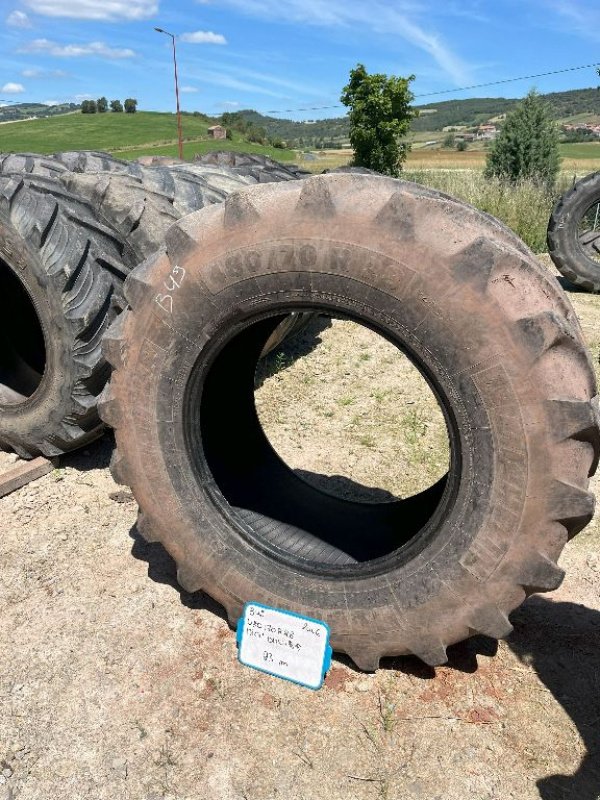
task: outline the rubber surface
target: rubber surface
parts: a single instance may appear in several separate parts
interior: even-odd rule
[[[194,162],[203,165],[215,165],[229,168],[238,174],[252,177],[258,182],[272,182],[292,180],[309,176],[311,173],[293,164],[285,165],[270,158],[259,154],[241,153],[230,151],[216,151],[194,156]]]
[[[559,271],[572,283],[588,291],[596,293],[600,292],[600,229],[598,229],[597,245],[598,261],[590,257],[582,247],[578,234],[579,224],[586,212],[591,206],[600,202],[600,171],[584,177],[559,199],[550,217],[547,234],[548,249],[553,262]]]
[[[140,506],[139,529],[150,540],[160,540],[177,562],[179,580],[188,591],[203,590],[225,606],[232,625],[249,599],[326,620],[335,649],[348,653],[360,668],[375,670],[382,656],[413,653],[432,665],[444,663],[447,646],[477,632],[498,638],[511,632],[508,615],[529,593],[557,588],[564,572],[555,564],[566,541],[590,522],[595,502],[587,487],[598,460],[599,436],[595,378],[576,317],[565,295],[524,247],[517,249],[487,217],[457,201],[402,181],[358,175],[332,175],[253,188],[177,223],[167,236],[167,252],[144,263],[127,279],[126,294],[131,306],[106,336],[105,349],[115,371],[102,399],[101,414],[116,429],[117,451],[112,467],[115,480],[130,485]],[[423,369],[440,396],[454,432],[450,491],[433,486],[429,499],[416,496],[407,532],[397,522],[365,518],[379,553],[360,540],[361,526],[351,525],[352,538],[344,540],[344,523],[331,538],[328,523],[366,513],[360,504],[346,503],[341,512],[325,508],[317,490],[298,486],[297,479],[268,448],[254,419],[249,378],[261,335],[292,307],[325,309],[363,321],[402,346]],[[333,564],[317,555],[317,538],[323,551],[354,553],[353,563]],[[233,389],[223,395],[232,356],[241,364]],[[281,488],[289,504],[276,502]],[[311,512],[315,502],[325,516]]]
[[[3,288],[1,320],[3,348],[0,354],[0,447],[13,449],[24,458],[39,455],[54,456],[77,448],[99,436],[104,429],[97,412],[97,399],[108,378],[108,366],[101,353],[101,337],[124,304],[119,291],[129,270],[123,260],[124,245],[115,232],[98,222],[89,206],[66,191],[58,180],[35,175],[0,175],[0,279]]]

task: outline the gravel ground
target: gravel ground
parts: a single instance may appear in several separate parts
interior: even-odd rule
[[[314,800],[318,798],[471,800],[596,800],[600,795],[600,536],[597,519],[565,549],[561,562],[568,576],[558,592],[531,599],[512,616],[515,630],[506,643],[478,637],[451,648],[449,665],[432,670],[413,658],[386,659],[375,675],[360,674],[346,659],[335,659],[322,691],[312,692],[238,665],[235,641],[219,607],[203,594],[188,595],[176,586],[173,563],[161,546],[143,543],[135,529],[136,505],[128,490],[114,484],[107,469],[113,442],[109,436],[84,452],[63,458],[58,469],[0,501],[2,545],[0,549],[0,800],[160,800]],[[291,362],[284,352],[265,365],[257,395],[260,415],[276,447],[294,468],[315,471],[333,492],[359,491],[378,499],[372,488],[397,495],[418,490],[442,473],[448,458],[443,419],[421,377],[385,343],[346,322],[304,336],[305,357]],[[596,361],[600,350],[600,297],[571,293]],[[0,471],[10,467],[14,457],[0,452]]]

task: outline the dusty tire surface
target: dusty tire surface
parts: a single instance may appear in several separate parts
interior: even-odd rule
[[[241,153],[230,151],[217,151],[195,156],[194,163],[205,165],[214,165],[228,167],[239,174],[253,177],[259,182],[268,182],[292,180],[309,176],[311,173],[293,164],[287,165],[265,156],[259,154]]]
[[[37,176],[1,175],[0,180],[0,327],[2,346],[0,353],[0,447],[14,450],[24,458],[38,455],[53,456],[75,449],[96,438],[104,429],[97,412],[97,399],[108,378],[108,366],[101,352],[101,338],[122,307],[121,287],[128,270],[122,261],[123,245],[115,233],[98,222],[90,208],[80,199],[68,193],[58,181]]]
[[[547,234],[547,241],[550,256],[557,269],[572,283],[588,291],[596,293],[600,292],[600,171],[584,177],[559,199],[550,217]],[[590,226],[585,226],[584,221],[591,210]],[[587,229],[584,234],[582,227]]]
[[[174,208],[172,195],[152,190],[144,185],[144,181],[133,176],[109,173],[93,174],[78,174],[68,172],[61,176],[61,182],[70,192],[83,198],[90,204],[96,215],[118,232],[123,241],[127,241],[131,266],[135,266],[162,247],[166,230],[182,216]]]
[[[5,174],[11,173],[12,174],[24,173],[49,177],[57,177],[69,171],[67,167],[59,161],[51,157],[32,153],[0,154],[0,173]]]
[[[358,175],[332,175],[253,188],[177,223],[167,235],[166,252],[142,264],[128,279],[125,292],[132,309],[121,316],[105,338],[105,352],[115,371],[101,401],[101,416],[117,430],[113,477],[131,486],[140,508],[138,529],[150,541],[160,540],[177,562],[179,582],[189,591],[204,590],[226,608],[230,622],[235,624],[245,601],[257,601],[323,619],[331,626],[333,648],[348,654],[361,669],[374,670],[382,656],[413,653],[432,666],[446,662],[446,647],[477,632],[500,638],[512,631],[508,616],[530,593],[557,588],[564,574],[555,563],[565,543],[590,521],[595,503],[587,485],[597,463],[599,440],[595,379],[576,318],[566,296],[525,249],[517,249],[485,215],[440,194],[402,181]],[[379,505],[340,501],[301,481],[274,453],[259,425],[253,400],[254,366],[266,337],[281,317],[293,310],[317,310],[358,321],[385,336],[407,354],[429,382],[446,417],[451,456],[449,475],[419,495]]]
[[[53,154],[52,158],[66,167],[69,171],[77,173],[91,173],[108,172],[127,175],[140,175],[144,168],[138,163],[117,158],[106,152],[85,150],[57,152]]]

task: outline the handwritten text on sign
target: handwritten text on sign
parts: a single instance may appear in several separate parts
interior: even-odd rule
[[[241,663],[279,677],[287,679],[314,689],[320,688],[331,657],[331,649],[328,642],[329,630],[325,623],[288,612],[252,603],[247,603],[238,625],[239,659]]]

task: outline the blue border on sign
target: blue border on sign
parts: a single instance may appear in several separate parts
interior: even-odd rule
[[[256,602],[249,601],[245,603],[242,614],[237,623],[236,628],[236,641],[238,652],[238,662],[243,665],[269,675],[316,691],[322,688],[325,676],[331,665],[332,655],[333,651],[329,643],[330,635],[330,626],[325,622],[283,609],[268,606],[264,604]],[[318,686],[310,685],[254,665],[244,662],[240,656],[240,648],[246,616],[246,613],[249,606],[257,607],[291,616],[323,626],[326,630],[326,637],[321,674],[321,680]]]

